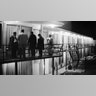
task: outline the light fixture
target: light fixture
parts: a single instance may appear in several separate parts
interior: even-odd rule
[[[42,26],[53,28],[61,27],[63,25],[51,24],[45,24]]]
[[[9,24],[17,24],[21,22],[19,21],[4,21],[4,23]]]

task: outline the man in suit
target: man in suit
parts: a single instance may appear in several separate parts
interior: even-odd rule
[[[24,30],[22,28],[21,33],[18,37],[19,50],[20,58],[23,56],[24,59],[25,57],[25,52],[28,42],[28,38],[27,34],[24,34]]]
[[[29,47],[29,51],[31,51],[31,56],[34,57],[35,57],[35,53],[36,45],[36,37],[33,33],[32,31],[31,34],[28,40]]]
[[[38,38],[39,36],[38,40],[38,44],[39,56],[42,57],[42,50],[44,50],[44,38],[40,35],[42,34],[38,34]]]

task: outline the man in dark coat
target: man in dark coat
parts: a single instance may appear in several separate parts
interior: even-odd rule
[[[36,45],[36,37],[33,33],[32,31],[28,41],[29,47],[29,49],[31,52],[32,57],[35,57],[35,53]]]
[[[39,56],[42,57],[42,50],[44,50],[44,38],[40,35],[42,34],[38,34],[39,38],[38,40],[38,44]]]
[[[18,49],[18,41],[16,36],[16,32],[13,32],[13,34],[10,38],[10,40],[9,45],[11,50],[12,58],[16,58],[16,54]]]

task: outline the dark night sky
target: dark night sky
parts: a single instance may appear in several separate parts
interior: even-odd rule
[[[81,34],[92,37],[95,39],[96,39],[96,21],[72,21],[71,24],[72,24],[72,28],[71,31],[73,31],[77,33]]]
[[[81,34],[86,36],[93,37],[95,40],[96,38],[96,21],[68,21],[62,28],[73,31],[73,32]],[[64,21],[61,22],[66,23]]]

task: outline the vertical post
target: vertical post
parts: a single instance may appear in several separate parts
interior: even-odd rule
[[[2,64],[1,62],[0,65],[0,75],[3,75]]]
[[[66,47],[66,71],[67,71],[67,47]],[[67,46],[67,45],[66,45]]]
[[[52,75],[54,75],[54,56],[52,59]]]
[[[18,75],[18,72],[17,61],[15,63],[15,75]]]
[[[64,44],[62,44],[62,58],[63,56],[63,50]]]
[[[43,25],[41,23],[41,29],[40,34],[43,34]]]
[[[4,47],[6,46],[3,46],[3,62],[4,60]]]
[[[1,49],[2,39],[2,22],[0,22],[0,47]]]
[[[58,75],[58,64],[56,62],[56,75]]]
[[[63,58],[63,43],[62,46],[62,50],[61,48],[62,53],[61,51],[62,57],[62,68],[63,66],[64,61]]]
[[[45,74],[45,57],[44,59],[44,76]]]

